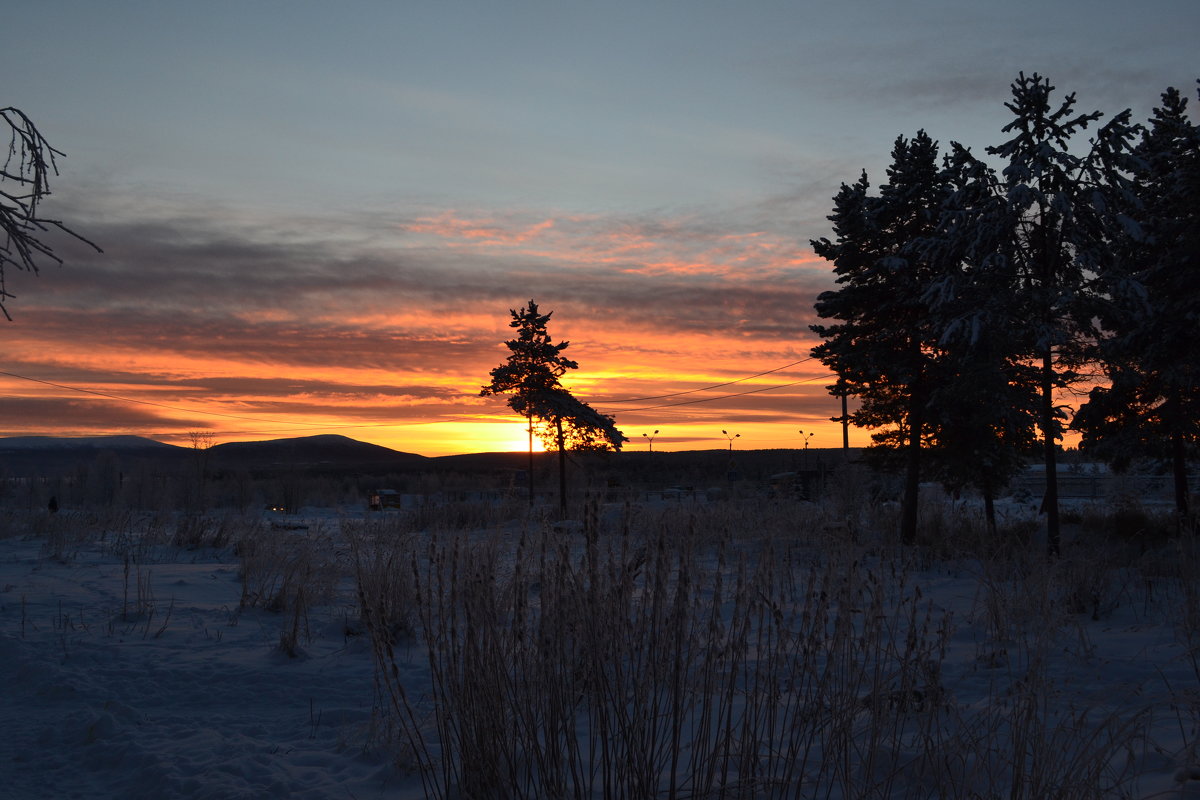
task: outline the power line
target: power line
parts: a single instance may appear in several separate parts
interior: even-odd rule
[[[701,392],[732,385],[773,373],[813,360],[815,356],[811,356],[779,367],[727,382],[705,387],[655,396],[619,399],[597,399],[592,402],[609,404],[639,402],[668,398]]]
[[[827,380],[832,375],[822,375],[807,379],[773,386],[763,387],[742,392],[722,395],[711,397],[632,409],[625,409],[624,412],[636,412],[710,402],[738,397],[762,392],[810,383],[821,380]]]

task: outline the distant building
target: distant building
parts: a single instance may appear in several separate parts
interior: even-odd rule
[[[398,508],[402,507],[402,495],[397,491],[393,489],[376,489],[371,491],[369,498],[368,509],[374,511],[381,511],[385,508]]]

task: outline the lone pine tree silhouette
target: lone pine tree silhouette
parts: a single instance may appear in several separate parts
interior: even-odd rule
[[[578,368],[578,363],[561,355],[570,342],[554,343],[548,331],[548,323],[553,312],[541,313],[533,299],[521,310],[511,310],[510,327],[517,329],[518,337],[505,343],[510,352],[506,362],[490,371],[492,381],[481,389],[481,396],[507,394],[509,407],[528,420],[530,440],[529,503],[534,501],[532,439],[535,432],[548,444],[553,443],[558,451],[560,511],[566,512],[566,450],[618,450],[627,439],[615,426],[613,417],[602,414],[573,396],[560,382],[559,378],[569,370]],[[535,428],[535,421],[543,427],[539,430]]]
[[[41,235],[54,229],[67,233],[100,252],[100,248],[64,225],[61,221],[41,216],[40,202],[51,193],[49,181],[51,175],[58,176],[56,158],[65,154],[53,148],[26,114],[13,106],[0,109],[0,118],[9,130],[10,138],[6,157],[0,169],[0,226],[4,239],[0,247],[0,313],[12,321],[4,302],[15,297],[7,289],[6,280],[8,267],[37,274],[41,263],[49,261],[62,265],[62,259],[56,255],[51,245],[42,239]]]

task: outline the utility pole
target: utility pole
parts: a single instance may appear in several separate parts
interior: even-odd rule
[[[847,395],[843,393],[840,398],[841,402],[841,419],[843,433],[842,434],[843,448],[844,452],[849,450],[849,420],[847,404]]]
[[[836,383],[832,386],[828,387],[829,391],[840,399],[841,409],[841,416],[831,418],[831,421],[840,422],[842,426],[842,441],[843,457],[848,459],[849,443],[849,425],[848,402],[848,392],[844,381],[839,377]]]
[[[527,418],[528,425],[527,430],[529,439],[528,452],[528,472],[527,476],[528,484],[528,499],[530,508],[534,508],[534,478],[533,474],[534,464],[534,450],[533,435],[534,431],[531,413]]]

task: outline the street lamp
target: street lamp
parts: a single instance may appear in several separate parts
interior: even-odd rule
[[[649,435],[645,433],[642,433],[642,436],[647,439],[649,446],[649,450],[652,454],[653,449],[653,445],[654,437],[659,433],[659,429],[655,429],[652,434]]]
[[[809,440],[813,437],[814,433],[810,432],[806,434],[801,428],[798,432],[803,438],[804,448],[803,462],[804,466],[807,470],[808,464],[808,459],[807,452],[809,445]]]
[[[732,451],[732,445],[735,438],[740,438],[740,434],[729,435],[727,431],[721,430],[722,434],[726,437],[729,443],[729,450]]]

